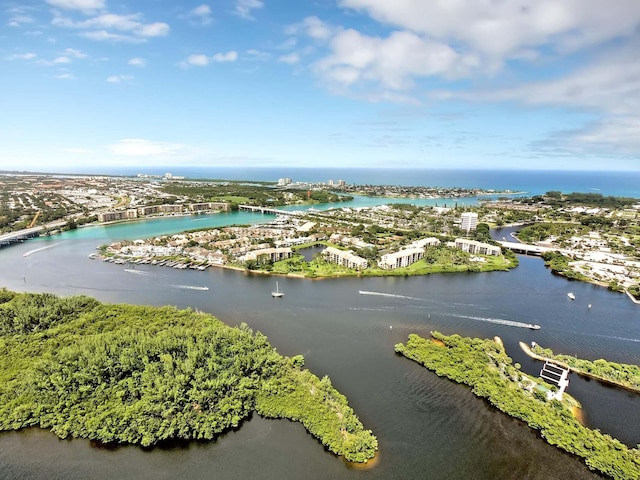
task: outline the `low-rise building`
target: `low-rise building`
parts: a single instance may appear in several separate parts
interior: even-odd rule
[[[229,208],[229,204],[222,202],[204,202],[200,203],[195,203],[189,204],[189,210],[193,212],[216,210],[227,211]]]
[[[358,270],[366,269],[368,266],[368,260],[355,254],[350,250],[341,250],[334,247],[328,247],[323,250],[322,255],[330,262],[353,269]]]
[[[115,211],[98,213],[97,217],[99,222],[108,222],[121,220],[134,219],[138,217],[136,209],[128,209],[130,210]]]
[[[456,238],[454,244],[456,248],[472,254],[478,254],[498,256],[502,254],[501,248],[497,246],[472,240],[461,238]]]
[[[381,259],[378,263],[379,267],[387,270],[406,267],[423,258],[425,252],[424,248],[412,247],[393,252],[382,255]]]
[[[280,248],[263,248],[250,251],[238,259],[242,261],[256,261],[260,263],[272,263],[290,258],[293,256],[293,250],[289,247],[284,247]]]
[[[440,240],[434,237],[429,237],[412,242],[408,247],[395,252],[393,252],[382,255],[381,259],[378,263],[379,267],[387,270],[406,267],[416,262],[424,257],[425,248],[429,246],[436,246],[440,244]]]

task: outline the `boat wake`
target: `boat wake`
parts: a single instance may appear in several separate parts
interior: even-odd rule
[[[527,323],[508,320],[492,318],[480,317],[464,315],[459,315],[453,314],[452,316],[459,318],[463,318],[481,321],[491,323],[521,328],[536,329],[540,329],[540,325]]]
[[[366,291],[361,290],[360,289],[359,294],[363,295],[367,295],[380,296],[394,298],[407,299],[412,300],[421,301],[424,300],[416,297],[395,294],[391,294],[382,292]]]
[[[170,285],[174,288],[185,289],[196,290],[205,291],[209,290],[209,287],[205,286],[187,285]]]
[[[143,276],[151,277],[155,277],[156,275],[150,272],[145,271],[141,270],[138,270],[126,268],[123,270],[128,273],[131,273]]]
[[[61,242],[55,244],[28,251],[23,254],[23,257],[26,257],[31,255],[57,246],[61,244],[66,242]]]

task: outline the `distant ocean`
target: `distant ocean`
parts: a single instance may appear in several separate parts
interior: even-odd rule
[[[640,171],[627,172],[615,171],[559,171],[519,170],[406,169],[358,168],[301,168],[273,167],[269,168],[181,167],[155,169],[130,167],[111,171],[104,170],[99,173],[119,175],[135,175],[139,173],[162,175],[166,173],[192,178],[267,181],[276,181],[280,178],[286,177],[298,182],[324,182],[342,180],[349,184],[478,188],[483,189],[521,191],[531,195],[542,194],[548,191],[591,193],[599,193],[606,196],[619,196],[640,198]]]

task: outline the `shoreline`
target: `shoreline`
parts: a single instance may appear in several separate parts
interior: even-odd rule
[[[540,355],[532,351],[530,347],[523,342],[518,342],[521,348],[527,356],[536,360],[543,361],[555,364],[581,376],[589,378],[624,389],[633,393],[640,394],[640,389],[634,387],[617,381],[588,372],[572,366],[560,360]]]

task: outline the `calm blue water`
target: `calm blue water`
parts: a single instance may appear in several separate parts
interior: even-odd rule
[[[313,168],[236,168],[214,167],[188,168],[178,166],[155,169],[133,167],[96,171],[78,170],[78,173],[100,173],[118,175],[135,175],[139,173],[162,175],[167,172],[189,178],[226,179],[265,181],[276,181],[280,178],[287,177],[300,182],[324,182],[341,179],[350,184],[452,187],[521,191],[533,195],[555,190],[567,193],[577,192],[640,198],[640,171],[625,172],[617,171],[551,171],[529,170],[501,170],[393,169],[382,169],[347,168],[341,169]]]

